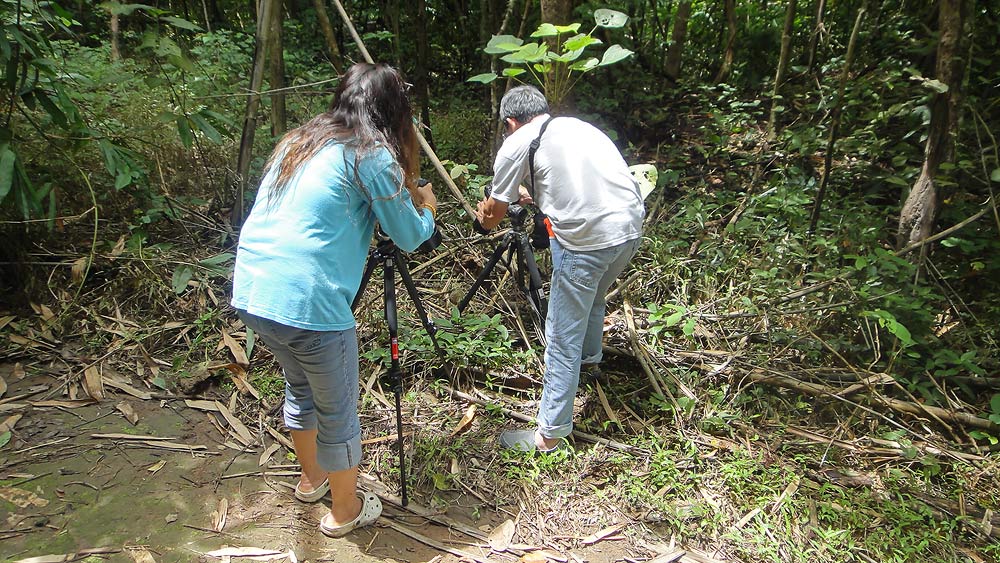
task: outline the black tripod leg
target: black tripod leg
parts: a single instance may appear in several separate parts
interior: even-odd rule
[[[445,355],[436,338],[436,327],[430,319],[423,305],[406,263],[401,254],[397,252],[394,256],[395,264],[405,287],[412,301],[424,327],[431,339],[433,345],[438,355],[441,359],[445,359]]]
[[[401,405],[402,375],[399,359],[398,334],[398,321],[393,262],[391,259],[386,259],[383,264],[384,278],[385,310],[390,342],[390,356],[391,360],[388,380],[392,387],[395,398],[396,422],[397,435],[396,442],[399,463],[401,500],[404,507],[408,504],[406,481]]]
[[[483,284],[492,272],[502,256],[504,252],[513,249],[514,238],[508,233],[494,251],[474,283],[458,305],[458,310],[461,314],[469,303],[476,292]]]
[[[377,267],[380,260],[378,259],[377,250],[373,249],[369,254],[361,282],[357,293],[351,305],[351,310],[354,311],[360,303],[365,290],[375,268]]]

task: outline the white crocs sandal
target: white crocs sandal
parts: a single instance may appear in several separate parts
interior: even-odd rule
[[[374,493],[370,492],[358,491],[358,496],[362,501],[362,507],[360,512],[356,518],[350,522],[339,526],[328,526],[324,524],[325,515],[320,521],[320,529],[323,534],[329,537],[336,538],[344,536],[355,529],[370,525],[376,521],[382,512],[382,505],[380,500]]]
[[[296,484],[294,496],[300,501],[308,503],[314,503],[322,499],[330,489],[328,479],[324,479],[322,483],[312,491],[307,493],[302,491],[299,487],[299,484]]]

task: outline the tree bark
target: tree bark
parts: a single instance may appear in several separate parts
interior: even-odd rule
[[[269,45],[268,49],[269,61],[269,85],[271,90],[276,92],[270,94],[271,106],[271,124],[272,136],[278,137],[284,134],[287,129],[286,98],[285,93],[281,91],[285,86],[285,69],[283,55],[283,37],[282,28],[283,12],[281,0],[273,0],[276,5],[272,10],[269,24]]]
[[[668,48],[665,66],[665,73],[670,79],[676,81],[680,74],[683,48],[686,40],[688,22],[691,10],[691,0],[682,0],[678,6],[674,19],[672,32],[671,43]]]
[[[317,14],[317,18],[324,38],[330,59],[331,64],[338,75],[342,74],[342,57],[337,40],[335,32],[327,11],[325,0],[313,0],[314,7]]]
[[[426,0],[416,0],[415,4],[416,38],[416,49],[417,53],[413,80],[415,92],[419,106],[419,112],[421,124],[425,129],[427,142],[431,147],[436,149],[432,133],[429,108],[429,78],[428,74],[429,64],[429,48],[426,25]]]
[[[715,79],[715,83],[723,83],[727,81],[731,72],[734,59],[734,48],[737,31],[737,26],[735,8],[735,0],[724,0],[724,9],[727,26],[727,38],[721,66]]]
[[[110,58],[112,62],[121,60],[121,56],[119,46],[119,15],[112,12],[110,16],[111,46]]]
[[[931,117],[925,148],[925,160],[919,176],[905,201],[901,211],[897,235],[897,247],[903,247],[916,243],[930,236],[938,209],[938,201],[935,179],[941,164],[952,159],[954,150],[954,138],[960,104],[963,69],[961,42],[964,0],[939,0],[939,35],[936,62],[936,79],[948,90],[934,94],[931,106]],[[920,258],[926,256],[927,246],[921,248]]]
[[[252,150],[257,122],[257,115],[260,103],[260,91],[263,80],[269,27],[268,23],[272,17],[272,11],[280,0],[260,0],[260,5],[257,10],[258,14],[254,57],[249,89],[250,93],[245,110],[244,121],[237,163],[236,193],[230,220],[235,227],[241,225],[244,217],[244,195],[248,179],[250,166],[252,158]]]
[[[796,6],[797,0],[789,0],[787,5],[781,41],[781,46],[776,74],[771,97],[771,109],[768,124],[767,139],[772,141],[775,137],[776,131],[776,122],[778,103],[778,98],[781,86],[785,79],[790,54],[791,39],[795,16]]]

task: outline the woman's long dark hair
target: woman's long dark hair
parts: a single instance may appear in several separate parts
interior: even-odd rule
[[[357,166],[362,157],[381,146],[388,149],[402,169],[402,187],[414,188],[419,174],[419,154],[411,107],[406,92],[408,87],[397,70],[386,64],[357,63],[343,75],[330,108],[299,127],[287,133],[278,144],[266,164],[265,175],[276,168],[277,174],[269,195],[269,202],[274,203],[279,199],[300,167],[331,141],[346,143],[355,149],[354,177],[360,183]]]

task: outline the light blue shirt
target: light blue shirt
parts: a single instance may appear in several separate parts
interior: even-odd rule
[[[434,233],[434,220],[429,212],[415,210],[408,190],[400,188],[401,170],[387,149],[381,148],[365,156],[358,167],[363,187],[358,185],[354,173],[354,150],[339,143],[331,143],[323,148],[293,176],[282,196],[275,202],[268,201],[275,176],[274,170],[263,179],[253,208],[241,231],[235,265],[232,305],[249,313],[290,326],[317,331],[347,330],[356,324],[350,307],[359,288],[376,220],[402,251],[411,252]]]

